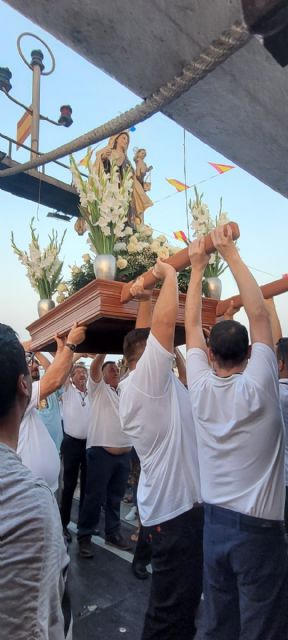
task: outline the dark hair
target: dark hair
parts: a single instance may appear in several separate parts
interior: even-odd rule
[[[209,346],[219,365],[226,369],[240,364],[248,357],[249,341],[248,334],[246,327],[238,322],[233,320],[225,320],[214,325],[209,336]]]
[[[150,332],[150,328],[139,328],[130,331],[124,338],[123,347],[123,353],[128,362],[132,360],[136,353],[139,346],[146,342]]]
[[[102,373],[104,369],[107,365],[112,364],[114,365],[115,363],[116,365],[118,364],[114,361],[106,361],[102,366]]]
[[[283,361],[283,364],[284,362],[286,368],[288,368],[288,339],[287,337],[283,337],[278,341],[277,346],[276,354],[278,362],[279,361]]]
[[[25,352],[14,330],[9,326],[0,323],[0,417],[2,418],[6,416],[13,406],[16,398],[18,381],[20,374],[28,376],[29,372],[25,357]]]

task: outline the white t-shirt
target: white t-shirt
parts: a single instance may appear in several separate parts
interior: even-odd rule
[[[64,622],[61,607],[61,603],[64,590],[64,572],[69,562],[63,540],[62,527],[56,502],[46,483],[32,474],[21,462],[15,451],[0,443],[0,537],[1,543],[0,560],[1,564],[0,575],[0,637],[6,640],[19,639],[64,640]]]
[[[285,428],[286,433],[285,452],[285,483],[288,487],[288,379],[283,378],[279,380],[280,402]]]
[[[77,387],[70,382],[65,389],[62,398],[62,412],[63,416],[64,432],[68,435],[75,438],[83,440],[87,438],[88,427],[90,415],[90,404],[88,395],[76,388]]]
[[[150,332],[145,350],[135,369],[121,385],[120,402],[120,414],[122,429],[132,441],[141,463],[141,471],[138,489],[138,504],[142,525],[150,526],[170,520],[192,508],[195,502],[201,502],[199,471],[196,438],[188,392],[171,370],[174,356],[163,347]]]
[[[188,384],[195,423],[198,446],[202,494],[204,501],[248,515],[275,520],[283,520],[284,508],[284,427],[280,409],[278,375],[276,358],[271,348],[262,343],[254,343],[252,349],[251,357],[246,368],[242,374],[235,374],[225,378],[217,377],[210,367],[205,352],[197,348],[190,349],[187,354],[187,368]]]
[[[32,382],[32,392],[31,399],[23,418],[20,427],[17,452],[21,459],[23,464],[30,469],[35,476],[44,479],[54,493],[58,487],[58,479],[60,471],[60,461],[58,452],[56,446],[47,429],[41,419],[37,410],[39,405],[40,387],[41,382]]]
[[[89,375],[88,386],[88,392],[91,406],[91,410],[87,441],[87,448],[94,446],[122,448],[132,447],[130,440],[122,433],[119,415],[119,400],[118,391],[106,384],[103,379],[96,384]]]

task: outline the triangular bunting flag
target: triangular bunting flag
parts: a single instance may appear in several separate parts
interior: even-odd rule
[[[174,237],[178,240],[182,241],[186,244],[189,245],[189,241],[187,237],[183,231],[180,230],[178,231],[173,232]]]
[[[181,182],[175,179],[171,179],[166,178],[167,182],[172,186],[175,187],[178,192],[184,191],[190,187]]]
[[[222,174],[235,168],[236,167],[232,165],[218,164],[220,163],[207,162],[220,174]]]

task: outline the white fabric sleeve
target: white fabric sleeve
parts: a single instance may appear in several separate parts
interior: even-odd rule
[[[40,387],[41,381],[36,381],[32,383],[32,390],[30,402],[27,408],[25,414],[24,418],[25,417],[29,414],[31,410],[35,408],[37,409],[39,407],[40,395]]]
[[[105,388],[105,384],[106,384],[103,379],[103,378],[98,382],[94,382],[89,373],[87,388],[89,401],[90,400],[92,400],[95,396],[95,395],[100,393],[103,388]]]
[[[274,351],[267,345],[263,343],[254,343],[252,346],[251,355],[246,368],[243,374],[246,378],[250,378],[257,384],[262,387],[267,389],[267,394],[279,396],[278,367],[276,357]]]
[[[150,332],[144,352],[137,364],[136,369],[133,374],[132,385],[145,394],[151,397],[162,397],[167,391],[171,377],[172,367],[174,359],[174,355],[166,350],[158,341],[152,333]]]
[[[192,387],[194,383],[197,384],[202,376],[207,376],[211,371],[211,369],[206,352],[202,349],[198,348],[192,348],[188,350],[186,357],[186,366],[187,378],[188,390]]]

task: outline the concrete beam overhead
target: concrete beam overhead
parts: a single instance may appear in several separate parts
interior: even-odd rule
[[[5,0],[13,7],[134,92],[138,96],[145,97],[169,80],[235,21],[243,18],[241,0],[111,0],[36,0]],[[264,47],[258,37],[253,37],[244,48],[240,50],[192,89],[167,107],[163,112],[169,117],[250,173],[283,195],[288,196],[288,185],[286,174],[288,139],[288,67],[281,67]]]

